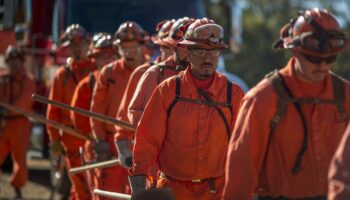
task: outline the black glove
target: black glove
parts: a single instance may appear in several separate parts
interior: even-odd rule
[[[134,176],[130,176],[128,177],[129,179],[129,184],[130,182],[131,189],[133,193],[136,192],[143,190],[147,189],[146,188],[146,176],[144,175],[138,175]]]
[[[120,161],[121,166],[125,167],[126,168],[132,168],[132,153],[129,147],[129,140],[120,140],[115,143],[118,153],[118,157]]]
[[[4,117],[8,116],[9,112],[8,113],[8,109],[1,107],[0,108],[0,117]]]
[[[64,150],[60,142],[61,141],[55,140],[50,143],[50,148],[52,153],[57,156],[62,155],[64,154]]]
[[[94,146],[94,151],[97,161],[105,161],[110,159],[111,157],[110,149],[109,146],[108,142],[104,141],[101,141],[97,142]]]

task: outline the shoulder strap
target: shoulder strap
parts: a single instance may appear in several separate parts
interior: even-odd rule
[[[275,114],[270,123],[270,132],[273,133],[287,109],[288,99],[290,98],[283,86],[282,84],[282,80],[279,74],[278,70],[274,70],[274,71],[269,73],[266,77],[270,82],[277,96],[277,110]]]
[[[228,80],[227,81],[227,106],[230,110],[232,116],[233,112],[233,107],[231,101],[232,103],[232,82]]]
[[[335,102],[335,104],[337,108],[342,120],[347,120],[348,118],[345,108],[345,87],[344,82],[341,77],[338,76],[334,74],[332,74],[333,93]]]
[[[66,84],[70,76],[72,76],[73,80],[74,80],[75,84],[78,84],[78,81],[75,75],[70,69],[68,65],[66,65],[64,66],[65,72],[65,76],[63,81],[63,85],[67,85]]]
[[[115,84],[115,80],[112,79],[112,73],[113,63],[111,63],[111,64],[107,66],[107,85],[111,84]]]
[[[164,71],[165,69],[169,69],[175,71],[177,71],[176,67],[171,66],[162,64],[158,64],[160,65],[157,65],[159,70],[159,73],[157,79],[158,84],[161,83],[161,82],[164,78]]]
[[[167,110],[167,118],[169,118],[172,110],[175,105],[178,101],[180,97],[181,87],[181,81],[180,76],[176,76],[175,80],[176,86],[175,97]]]
[[[94,75],[92,71],[89,75],[89,83],[91,91],[91,95],[93,92],[93,91],[95,84],[96,81]]]
[[[275,91],[278,98],[277,103],[277,110],[273,118],[270,123],[270,129],[267,149],[264,158],[263,162],[266,162],[267,155],[271,141],[272,135],[280,121],[287,109],[287,105],[290,99],[294,98],[294,96],[288,87],[283,78],[279,73],[277,69],[275,71],[267,75],[267,77],[271,83]],[[303,128],[303,140],[302,145],[297,155],[297,158],[293,166],[292,171],[292,175],[296,175],[300,172],[301,168],[301,164],[302,158],[306,151],[308,147],[307,128],[306,120],[303,112],[302,111],[301,106],[299,102],[292,102],[297,111],[300,116]]]

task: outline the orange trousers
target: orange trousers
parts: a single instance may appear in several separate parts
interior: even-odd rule
[[[225,179],[223,175],[220,177],[215,179],[215,187],[216,191],[214,194],[210,193],[210,189],[209,182],[205,181],[197,183],[193,183],[189,181],[183,182],[185,181],[180,181],[163,178],[159,178],[157,184],[157,188],[166,187],[167,187],[171,188],[176,200],[198,200],[196,199],[205,200],[221,200],[222,195],[224,186]]]
[[[10,152],[13,160],[13,173],[10,179],[10,184],[14,187],[19,188],[25,185],[28,177],[28,170],[26,160],[26,155],[29,144],[29,138],[30,134],[31,124],[26,118],[20,118],[7,120],[6,124],[0,134],[0,167],[4,161],[7,157]]]
[[[96,178],[95,178],[96,176],[94,168],[85,172],[86,183],[88,184],[88,188],[90,192],[91,199],[95,200],[95,196],[93,192],[95,188],[96,189],[96,182],[95,184]],[[86,163],[88,163],[95,160],[95,156],[93,150],[93,146],[91,142],[90,141],[86,141],[84,149],[84,159]]]
[[[91,200],[90,193],[87,183],[86,185],[86,179],[84,173],[80,173],[74,174],[69,173],[69,169],[81,166],[81,161],[77,150],[74,152],[68,152],[66,156],[65,155],[66,168],[68,172],[68,175],[72,184],[71,192],[70,196],[70,200]]]
[[[128,170],[119,166],[114,166],[116,167],[112,167],[100,169],[96,169],[95,172],[96,177],[95,180],[95,187],[99,189],[108,191],[121,193],[130,194],[131,192],[128,180]],[[117,157],[117,153],[116,148],[114,142],[114,135],[112,134],[108,134],[107,139],[110,148],[114,157]],[[113,200],[109,198],[96,196],[96,200]]]

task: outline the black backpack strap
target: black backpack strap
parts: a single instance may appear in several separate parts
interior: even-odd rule
[[[270,123],[270,129],[267,149],[265,153],[263,162],[265,162],[267,158],[267,153],[269,149],[271,141],[272,135],[280,121],[287,109],[287,105],[290,101],[289,100],[294,98],[294,96],[288,87],[283,78],[279,73],[277,69],[275,71],[267,75],[267,77],[272,85],[276,94],[278,98],[277,103],[277,110],[273,118]],[[294,165],[292,169],[292,175],[296,175],[300,172],[301,168],[301,164],[302,158],[306,151],[308,147],[307,126],[306,119],[302,111],[300,102],[293,102],[293,104],[300,116],[303,127],[303,140],[302,145],[297,155],[297,158]]]
[[[227,133],[228,139],[229,142],[231,134],[230,128],[230,125],[227,120],[223,112],[218,106],[214,104],[214,106],[213,106],[219,114],[223,121],[225,125]],[[213,102],[212,100],[207,93],[203,90],[199,88],[197,88],[197,90],[200,96],[204,97],[208,102]]]
[[[181,80],[179,76],[176,76],[175,80],[176,86],[176,92],[174,100],[172,102],[167,110],[167,118],[169,118],[172,110],[175,105],[178,101],[180,97],[181,87]]]
[[[67,85],[66,84],[70,76],[72,76],[73,80],[74,80],[75,84],[78,84],[78,81],[75,75],[70,69],[68,65],[66,65],[64,66],[65,72],[65,76],[63,81],[63,85]]]
[[[232,103],[232,82],[228,80],[227,81],[227,106],[230,110],[232,116],[233,112],[233,107],[231,101]]]
[[[175,71],[181,71],[177,68],[179,67],[177,65],[176,67],[162,64],[157,65],[158,67],[159,73],[157,79],[158,84],[161,83],[164,78],[164,71],[165,69],[169,69]]]
[[[108,65],[107,68],[107,84],[109,87],[109,84],[115,84],[115,80],[112,79],[112,73],[113,63],[112,63]]]
[[[336,107],[341,117],[341,120],[347,120],[348,118],[348,116],[345,109],[345,88],[344,81],[338,76],[334,74],[332,74],[333,93]]]
[[[96,80],[95,79],[94,74],[92,71],[89,75],[89,83],[91,91],[91,95],[92,95]]]

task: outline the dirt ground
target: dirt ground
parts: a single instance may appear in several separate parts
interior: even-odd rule
[[[56,193],[52,194],[50,184],[50,170],[49,170],[51,166],[49,160],[39,159],[28,159],[29,173],[29,180],[25,186],[22,190],[23,198],[25,200],[60,200],[60,195]],[[10,200],[13,198],[14,194],[12,187],[9,185],[10,171],[3,171],[0,180],[0,200]]]

